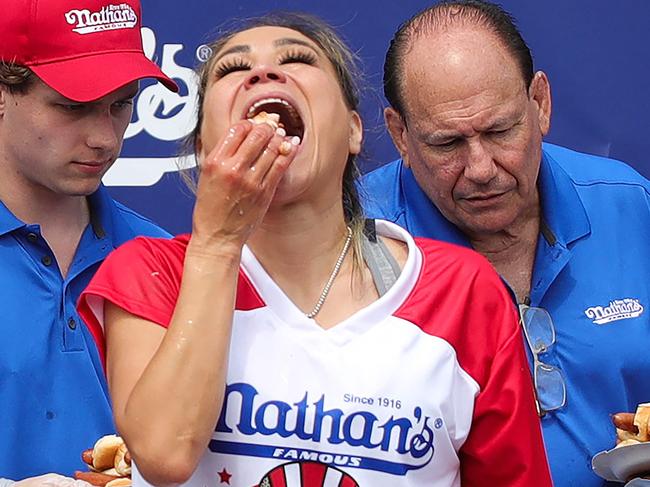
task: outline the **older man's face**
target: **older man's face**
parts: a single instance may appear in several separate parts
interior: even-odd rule
[[[546,76],[539,72],[528,90],[516,63],[494,35],[479,28],[455,27],[446,32],[427,34],[415,40],[406,55],[401,94],[405,102],[406,125],[393,109],[386,110],[386,121],[392,137],[405,161],[412,169],[419,184],[447,219],[456,225],[473,240],[501,231],[516,233],[517,226],[539,210],[536,184],[541,156],[541,138],[548,132],[550,112],[550,93]]]

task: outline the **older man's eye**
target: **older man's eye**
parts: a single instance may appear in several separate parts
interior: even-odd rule
[[[450,139],[450,140],[438,143],[432,145],[434,149],[446,151],[452,150],[453,149],[458,145],[459,139]]]
[[[507,127],[509,128],[489,130],[488,135],[489,136],[493,138],[500,138],[505,137],[512,133],[512,127]]]

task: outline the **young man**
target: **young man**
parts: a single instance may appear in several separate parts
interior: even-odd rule
[[[521,307],[522,328],[527,337],[546,447],[556,487],[600,487],[606,483],[591,470],[591,458],[600,451],[614,447],[615,433],[609,416],[620,411],[632,411],[649,399],[649,389],[644,380],[650,361],[646,348],[650,335],[650,319],[646,310],[650,302],[650,248],[647,241],[650,224],[650,183],[625,164],[541,143],[550,126],[551,100],[549,81],[543,71],[534,72],[531,54],[509,15],[497,5],[479,0],[442,1],[406,22],[396,34],[385,60],[384,90],[391,106],[385,110],[385,121],[402,158],[367,175],[363,184],[369,195],[366,207],[370,215],[396,221],[417,236],[425,236],[469,246],[486,256],[512,289]]]
[[[75,308],[77,299],[99,264],[113,248],[138,235],[167,236],[161,228],[112,200],[99,181],[119,155],[140,78],[155,77],[174,92],[178,87],[142,53],[140,3],[136,0],[4,0],[0,24],[3,39],[0,45],[0,307],[0,477],[19,479],[55,471],[69,476],[77,469],[85,469],[79,455],[101,436],[114,431],[106,384],[98,354],[85,326],[80,323]]]

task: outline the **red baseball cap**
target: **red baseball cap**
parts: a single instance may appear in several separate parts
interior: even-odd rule
[[[135,80],[149,77],[156,78],[172,91],[178,91],[178,86],[144,55],[141,34],[141,8],[139,0],[2,0],[2,12],[0,16],[0,31],[3,39],[0,43],[0,59],[6,63],[13,63],[28,67],[45,83],[64,96],[78,102],[94,101]]]

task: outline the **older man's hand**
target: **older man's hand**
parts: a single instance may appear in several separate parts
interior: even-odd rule
[[[82,480],[77,480],[57,474],[47,474],[40,476],[26,479],[16,482],[12,487],[92,487],[92,485]]]

